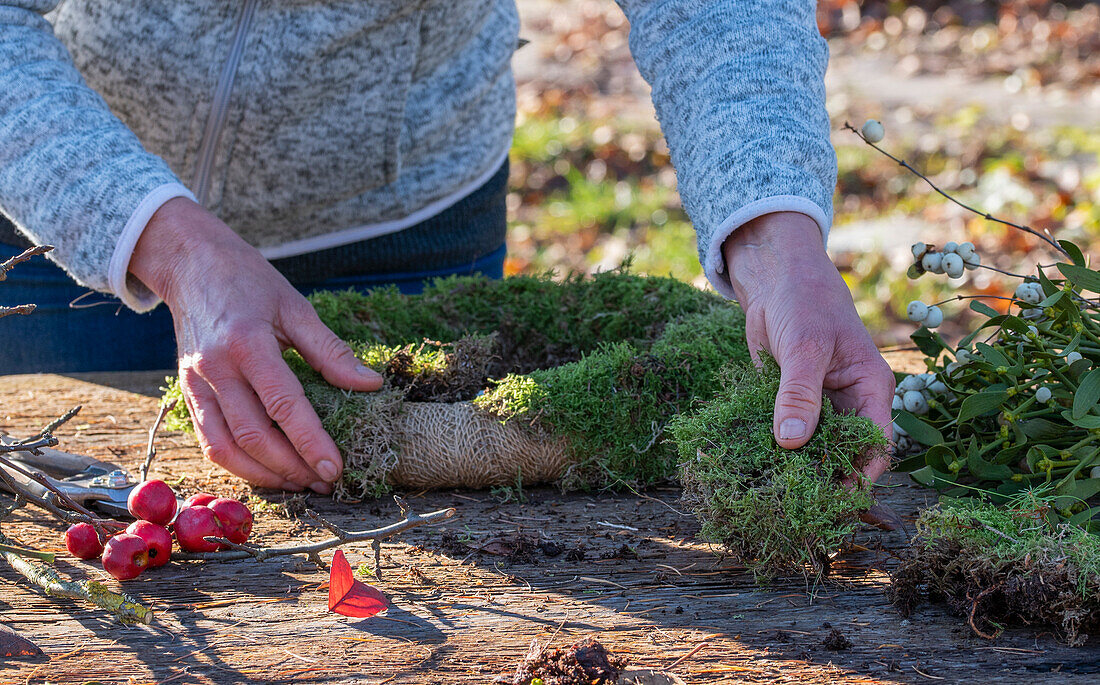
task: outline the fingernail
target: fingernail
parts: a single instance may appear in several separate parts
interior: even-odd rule
[[[304,488],[299,484],[288,481],[281,484],[281,489],[288,491],[297,492],[301,492]]]
[[[331,482],[336,480],[340,476],[340,471],[336,464],[328,460],[322,460],[316,465],[316,470],[319,475],[327,481]]]
[[[330,484],[323,482],[318,481],[310,485],[310,489],[319,494],[328,495],[332,493],[332,488]]]
[[[779,432],[779,438],[782,440],[793,440],[801,438],[805,435],[807,428],[806,422],[801,419],[795,418],[789,418],[781,421]]]
[[[366,366],[360,364],[356,369],[359,374],[369,379],[374,380],[374,379],[381,378],[380,374]]]

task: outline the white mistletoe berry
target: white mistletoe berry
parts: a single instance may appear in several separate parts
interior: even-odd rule
[[[1082,359],[1082,355],[1077,351],[1073,351],[1068,354],[1065,357],[1066,364],[1071,365],[1078,361]]]
[[[927,413],[929,407],[927,401],[924,396],[920,391],[912,390],[906,392],[903,398],[903,405],[906,410],[914,414],[922,415]]]
[[[947,392],[948,390],[947,386],[943,382],[939,380],[935,380],[927,386],[927,390],[934,394],[941,394]]]
[[[975,254],[975,246],[970,241],[960,243],[954,252],[965,260],[971,255]]]
[[[863,136],[868,142],[877,143],[883,140],[885,133],[883,125],[878,121],[874,119],[869,119],[863,124],[861,132]]]
[[[955,356],[956,360],[959,364],[965,364],[972,360],[973,354],[968,350],[964,348],[959,348],[956,352]]]
[[[920,391],[926,387],[926,379],[921,375],[908,375],[898,384],[897,389],[903,396],[905,392],[913,391]]]
[[[904,409],[904,405],[902,397],[895,394],[892,401],[892,411],[898,411]]]
[[[927,315],[922,323],[928,328],[935,328],[943,323],[944,317],[942,310],[937,305],[933,305],[929,307]]]
[[[929,306],[918,300],[914,300],[909,303],[907,307],[907,316],[910,321],[917,322],[924,321],[927,316],[929,310]]]
[[[1016,289],[1014,295],[1015,299],[1034,305],[1042,301],[1044,297],[1043,291],[1038,283],[1029,281],[1020,284]]]
[[[908,436],[908,434],[900,425],[893,421],[892,425],[892,429],[895,436]]]
[[[1049,402],[1052,397],[1052,393],[1050,389],[1046,386],[1042,386],[1037,389],[1035,393],[1035,398],[1038,402],[1043,403]]]
[[[964,261],[958,254],[951,252],[944,255],[941,262],[942,267],[948,276],[952,278],[958,278],[963,275],[965,267]]]
[[[942,252],[946,253],[956,253],[958,245],[955,241],[949,241],[944,244]]]
[[[968,256],[963,257],[966,270],[976,270],[981,263],[981,257],[977,252],[973,252]]]
[[[925,271],[936,273],[943,273],[942,268],[942,253],[936,252],[929,252],[922,257],[921,264]]]
[[[928,244],[921,242],[912,244],[911,249],[912,253],[915,259],[920,260],[926,254],[928,249]]]

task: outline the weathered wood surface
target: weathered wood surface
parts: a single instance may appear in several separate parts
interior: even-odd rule
[[[123,627],[86,606],[48,599],[22,584],[10,569],[0,570],[0,620],[38,644],[46,654],[34,660],[0,663],[0,683],[307,682],[417,683],[486,682],[513,669],[535,637],[558,645],[590,633],[637,666],[674,671],[689,683],[732,682],[919,682],[933,680],[980,682],[1095,682],[1100,669],[1097,641],[1073,650],[1031,630],[1011,630],[992,643],[973,636],[960,620],[928,606],[908,621],[899,617],[882,595],[893,553],[905,545],[904,535],[867,530],[855,541],[865,549],[841,557],[831,582],[811,592],[800,578],[781,581],[765,591],[693,538],[698,525],[676,511],[678,492],[670,488],[634,494],[565,494],[547,487],[527,492],[528,502],[502,504],[485,492],[412,493],[408,501],[421,512],[454,505],[460,517],[434,529],[420,529],[384,544],[382,590],[393,599],[389,614],[361,621],[327,613],[324,571],[297,557],[216,565],[174,564],[127,583],[125,589],[160,611],[153,627]],[[0,377],[0,430],[28,434],[76,403],[85,405],[79,417],[58,432],[65,449],[114,460],[136,472],[143,455],[147,429],[156,412],[158,375],[134,373],[76,379],[56,376]],[[184,491],[206,489],[231,497],[246,493],[248,487],[204,462],[189,435],[162,434],[152,476],[178,482]],[[397,510],[387,499],[343,506],[314,495],[307,504],[347,528],[365,528],[396,519]],[[24,543],[62,552],[61,527],[25,509],[4,523],[4,531]],[[536,549],[528,560],[463,550],[464,541],[476,547],[516,533],[549,539],[567,551],[552,557]],[[325,534],[272,508],[259,514],[256,538],[265,543]],[[934,497],[897,477],[883,499],[907,518]],[[104,577],[96,566],[59,556],[62,571]],[[822,642],[834,627],[853,644],[842,652],[826,649]],[[352,566],[372,558],[366,545],[345,548]],[[584,549],[582,561],[569,560],[568,549]],[[268,492],[264,497],[276,506],[286,497]]]

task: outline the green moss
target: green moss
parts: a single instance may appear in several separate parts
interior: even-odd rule
[[[946,603],[951,610],[965,617],[974,632],[989,638],[1010,624],[1050,627],[1070,644],[1080,645],[1100,627],[1100,538],[1075,525],[1051,520],[1048,503],[1037,499],[1001,507],[971,499],[944,501],[940,506],[923,511],[917,523],[917,534],[909,552],[891,578],[891,598],[903,615],[909,615],[925,597]]]
[[[506,420],[527,420],[566,438],[575,463],[562,483],[568,487],[623,485],[645,485],[675,477],[677,470],[676,450],[664,432],[669,420],[701,398],[709,397],[720,387],[717,371],[723,364],[748,361],[744,340],[744,319],[739,309],[726,306],[704,313],[690,314],[669,324],[646,352],[628,342],[604,345],[575,362],[522,375],[511,374],[474,403]]]
[[[670,278],[633,276],[620,270],[588,277],[577,275],[556,282],[548,276],[519,276],[498,280],[470,277],[454,277],[435,281],[420,295],[402,296],[394,289],[380,289],[365,295],[351,291],[319,293],[310,298],[323,321],[345,340],[399,346],[427,339],[450,342],[469,335],[498,335],[500,343],[500,370],[521,373],[574,361],[607,343],[628,341],[644,348],[651,344],[669,322],[682,316],[710,311],[717,307],[731,307],[719,297]]]
[[[517,420],[564,438],[576,463],[563,483],[572,487],[651,483],[676,476],[676,454],[664,431],[669,419],[718,389],[717,371],[724,363],[749,359],[744,343],[744,317],[739,308],[718,297],[669,278],[640,277],[617,271],[556,282],[547,277],[515,277],[496,281],[479,278],[449,278],[434,282],[421,295],[403,296],[393,289],[380,289],[366,295],[354,292],[320,293],[311,298],[323,321],[350,343],[360,359],[386,376],[388,386],[410,401],[462,401],[484,392],[474,403],[505,420]],[[359,394],[333,390],[292,351],[285,356],[354,473],[362,440],[349,447],[360,426],[350,418],[358,411]],[[366,481],[353,474],[354,489],[368,481],[374,489],[376,468]]]
[[[965,550],[968,555],[979,554],[995,566],[1057,563],[1065,567],[1074,581],[1071,585],[1082,598],[1100,597],[1100,536],[1094,535],[1075,525],[1051,522],[1046,515],[1047,504],[997,506],[974,500],[946,500],[938,507],[925,510],[917,523],[918,534],[915,545],[926,550],[945,545]]]
[[[852,490],[840,482],[870,450],[886,448],[882,430],[866,419],[836,412],[825,397],[817,429],[805,447],[790,451],[777,446],[772,433],[774,404],[779,385],[779,369],[769,358],[760,372],[748,365],[728,367],[723,374],[723,388],[716,398],[693,413],[676,417],[671,427],[681,463],[685,505],[701,520],[701,538],[720,544],[762,580],[776,574],[813,568],[819,575],[827,568],[829,557],[856,528],[859,513],[873,503],[866,489]]]

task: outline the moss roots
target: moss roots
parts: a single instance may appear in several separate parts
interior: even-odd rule
[[[908,616],[925,598],[946,603],[951,610],[965,617],[974,632],[984,637],[994,637],[1005,625],[1032,625],[1050,628],[1072,645],[1084,644],[1090,633],[1100,629],[1100,538],[1074,525],[1049,521],[1041,503],[1000,507],[972,500],[952,500],[923,512],[917,523],[917,535],[906,559],[892,576],[891,598],[902,614]]]

